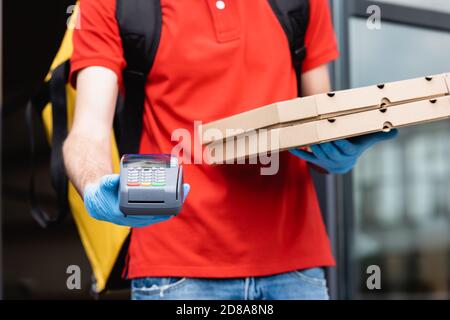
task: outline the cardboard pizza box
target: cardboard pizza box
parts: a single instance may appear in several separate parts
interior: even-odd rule
[[[446,74],[433,76],[329,93],[277,103],[213,122],[202,126],[202,143],[206,145],[210,163],[231,163],[264,154],[326,142],[396,128],[450,118],[450,76]]]
[[[448,82],[449,76],[445,74],[389,83],[360,88],[322,94],[275,103],[203,125],[202,130],[207,133],[210,129],[220,131],[224,139],[232,136],[236,136],[235,132],[244,132],[271,127],[292,122],[310,121],[316,119],[322,119],[369,109],[374,109],[417,100],[430,99],[449,94]],[[215,141],[207,136],[201,141],[205,144]]]

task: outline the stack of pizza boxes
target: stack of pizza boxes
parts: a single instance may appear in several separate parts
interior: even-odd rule
[[[209,162],[213,164],[230,163],[254,158],[258,155],[305,147],[315,144],[397,128],[450,118],[450,73],[426,77],[316,95],[276,103],[212,122],[199,127],[202,144],[206,146]]]

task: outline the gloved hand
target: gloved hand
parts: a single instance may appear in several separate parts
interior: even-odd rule
[[[395,138],[398,134],[398,130],[394,129],[387,133],[381,132],[348,139],[344,139],[336,141],[310,146],[313,153],[298,149],[289,150],[292,154],[317,166],[324,169],[330,173],[337,174],[343,174],[347,173],[353,169],[358,159],[365,151],[379,142]]]
[[[95,219],[110,222],[117,225],[126,226],[137,228],[144,227],[157,223],[165,221],[173,217],[174,216],[126,216],[120,211],[119,206],[118,192],[119,186],[119,175],[106,175],[97,183],[86,185],[84,192],[84,203],[90,215]],[[184,184],[184,202],[189,192],[190,188],[190,184]]]

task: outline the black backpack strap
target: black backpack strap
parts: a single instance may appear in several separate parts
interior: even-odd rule
[[[34,219],[43,227],[49,227],[62,221],[67,215],[69,211],[68,198],[68,179],[66,175],[62,153],[62,149],[63,143],[67,136],[67,113],[66,86],[68,79],[70,67],[69,61],[66,61],[55,69],[52,73],[51,80],[43,85],[37,95],[29,102],[26,112],[26,120],[29,132],[30,148],[30,173],[29,192],[31,209],[31,213]],[[35,112],[40,116],[47,102],[52,102],[52,122],[53,126],[50,169],[52,185],[56,193],[57,201],[57,212],[53,215],[48,214],[41,206],[35,190],[36,184],[35,160],[34,117]]]
[[[302,63],[306,56],[305,37],[309,22],[310,11],[309,0],[268,0],[284,31],[288,39],[294,67],[296,72],[298,83],[298,95],[301,96],[301,85]]]
[[[115,126],[116,132],[116,137],[120,154],[131,153],[138,153],[139,149],[141,136],[145,95],[145,86],[147,81],[147,77],[152,67],[157,50],[159,45],[162,25],[162,16],[160,0],[117,0],[116,5],[116,16],[119,27],[125,59],[127,64],[126,68],[123,73],[123,82],[125,90],[125,96],[123,101],[118,103]]]

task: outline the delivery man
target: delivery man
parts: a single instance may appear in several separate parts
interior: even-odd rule
[[[180,215],[174,218],[124,217],[118,206],[118,175],[112,175],[110,136],[117,95],[122,85],[122,71],[125,65],[115,12],[115,0],[80,0],[81,28],[75,31],[71,80],[77,87],[76,113],[72,129],[64,145],[64,160],[69,177],[83,197],[89,213],[96,219],[133,227],[127,260],[126,277],[132,280],[132,299],[328,299],[323,267],[335,265],[307,163],[313,164],[331,173],[345,173],[352,169],[363,151],[380,141],[395,137],[396,131],[312,146],[311,151],[297,150],[280,154],[280,167],[277,175],[261,176],[258,165],[228,165],[210,166],[206,164],[184,165],[185,179],[191,186],[191,192]],[[145,89],[146,98],[143,120],[143,129],[140,152],[144,154],[170,153],[174,144],[170,138],[173,131],[182,127],[192,132],[194,121],[208,122],[264,105],[297,97],[297,82],[286,37],[266,0],[190,0],[176,1],[162,0],[163,28],[159,49]],[[327,64],[339,56],[327,0],[310,0],[310,21],[305,40],[307,51],[301,82],[304,97],[331,90]]]

